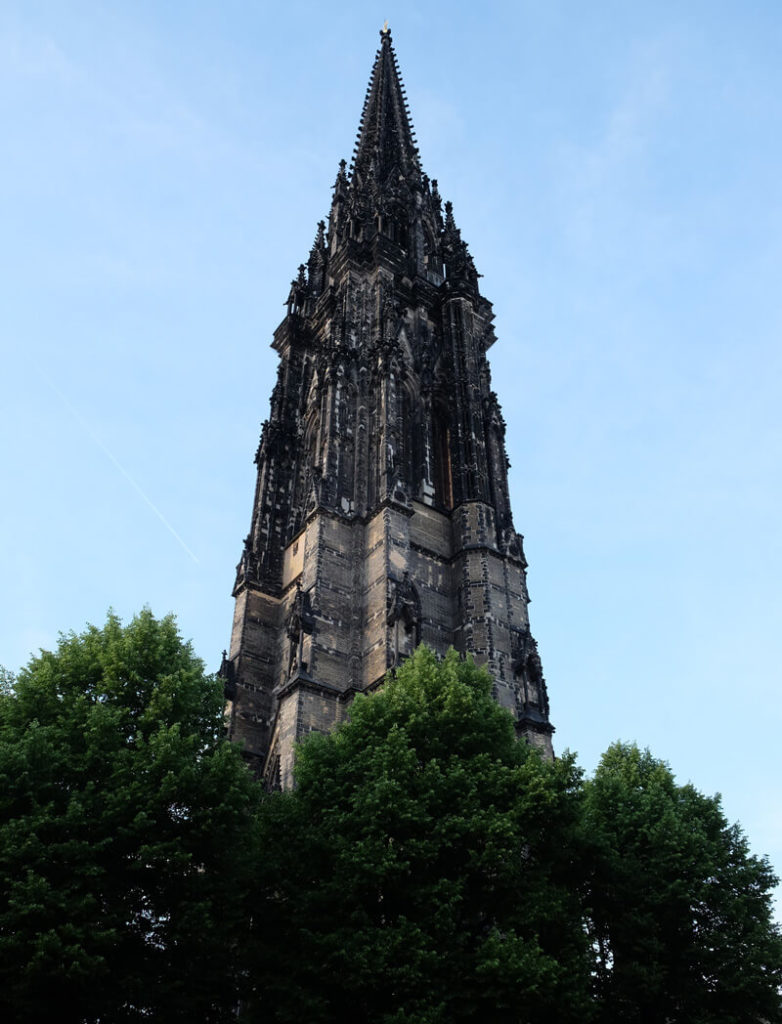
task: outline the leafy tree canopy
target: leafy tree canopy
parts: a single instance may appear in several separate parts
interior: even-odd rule
[[[15,682],[15,674],[9,670],[4,666],[0,665],[0,697],[9,695],[13,693]]]
[[[549,764],[527,745],[516,741],[511,716],[493,701],[489,674],[451,652],[442,662],[422,647],[376,695],[355,698],[348,721],[334,735],[310,737],[299,749],[296,769],[297,789],[266,801],[260,819],[255,965],[256,995],[247,1019],[285,1021],[449,1022],[454,1021],[585,1021],[588,1010],[587,952],[578,904],[576,832],[580,777],[570,757]]]
[[[111,613],[104,627],[62,637],[56,653],[43,652],[18,674],[13,692],[0,699],[0,1006],[13,1021],[47,1020],[53,1012],[64,1021],[223,1020],[235,1005],[234,949],[242,912],[241,899],[254,786],[237,751],[222,739],[222,694],[218,684],[179,636],[172,616],[157,621],[147,609],[125,627]]]
[[[590,1021],[608,1024],[722,1024],[741,1021],[779,1022],[782,948],[769,903],[776,880],[766,860],[752,856],[740,829],[726,822],[718,798],[705,797],[691,786],[678,786],[667,765],[634,746],[617,744],[606,753],[593,779],[584,783],[570,755],[550,764],[514,737],[512,718],[492,701],[490,677],[452,652],[442,662],[422,647],[375,696],[356,698],[348,721],[333,735],[309,737],[298,750],[295,792],[270,796],[260,813],[255,922],[249,964],[254,996],[244,1006],[247,1021],[375,1021],[387,1024],[488,1020],[493,1022]]]
[[[752,856],[740,827],[728,824],[717,797],[706,797],[690,785],[678,786],[668,765],[634,745],[615,744],[605,753],[593,779],[585,784],[583,828],[593,848],[589,858],[592,874],[586,918],[596,949],[597,1001],[604,1024],[666,1021],[679,1024],[732,1024],[739,1021],[782,1021],[782,938],[772,921],[771,894],[776,881],[767,859]]]
[[[430,1024],[483,1020],[498,1024],[659,1024],[781,1023],[782,940],[771,919],[772,872],[766,860],[752,856],[740,828],[727,824],[718,799],[677,784],[667,765],[634,746],[617,744],[606,753],[593,779],[585,782],[569,754],[551,763],[516,738],[511,717],[492,700],[490,676],[452,652],[442,661],[422,647],[377,694],[355,699],[346,722],[330,736],[312,735],[298,750],[295,791],[259,799],[260,788],[223,736],[221,687],[181,640],[171,617],[158,621],[146,610],[125,627],[111,614],[104,627],[69,636],[0,687],[0,1013],[21,1024],[56,1016],[65,1022],[196,1021],[331,1022]]]

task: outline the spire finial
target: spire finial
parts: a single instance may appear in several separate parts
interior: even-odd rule
[[[388,19],[386,19],[380,32],[381,37],[390,37],[390,32]]]

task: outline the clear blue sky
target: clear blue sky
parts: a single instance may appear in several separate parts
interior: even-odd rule
[[[297,266],[307,255],[341,157],[349,158],[381,24],[389,18],[426,170],[450,200],[496,311],[499,342],[491,352],[495,384],[508,422],[513,509],[530,561],[531,616],[548,680],[558,749],[574,748],[589,771],[612,739],[637,740],[706,792],[722,791],[727,812],[782,869],[782,542],[782,345],[782,8],[777,2],[399,3],[375,10],[365,3],[117,2],[6,0],[0,11],[0,337],[2,341],[0,662],[14,670],[63,632],[102,620],[109,605],[126,618],[147,602],[158,615],[173,610],[198,653],[215,669],[229,638],[233,573],[249,523],[254,482],[253,456],[277,366],[269,344]]]

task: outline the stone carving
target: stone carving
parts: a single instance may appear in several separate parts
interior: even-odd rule
[[[410,578],[409,572],[405,571],[401,580],[389,579],[387,604],[388,608],[386,619],[387,624],[393,628],[393,665],[399,664],[402,649],[400,628],[411,641],[411,650],[420,643],[421,603],[417,591]]]
[[[237,697],[237,690],[235,674],[233,663],[228,658],[227,651],[223,649],[221,665],[218,671],[218,676],[223,679],[224,693],[226,701],[235,701]]]
[[[288,664],[287,675],[289,679],[296,671],[307,672],[307,666],[303,659],[304,635],[312,633],[314,622],[314,618],[310,604],[309,593],[302,590],[299,582],[294,600],[289,611],[286,622],[286,634],[288,638]]]
[[[549,712],[548,694],[537,643],[527,628],[516,635],[514,650],[513,672],[518,685],[517,697],[519,717],[534,715],[546,720]]]
[[[256,578],[258,573],[258,560],[252,544],[251,536],[249,533],[244,541],[242,554],[239,562],[237,566],[237,586],[240,581],[247,582]]]

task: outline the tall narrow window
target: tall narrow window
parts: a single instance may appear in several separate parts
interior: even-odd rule
[[[293,514],[291,518],[291,537],[303,526],[307,514],[311,509],[311,500],[315,466],[318,454],[319,418],[315,412],[311,412],[308,417],[298,461],[297,472],[297,477],[294,494]]]
[[[421,483],[420,458],[420,440],[417,429],[416,402],[412,386],[408,382],[404,382],[400,388],[400,417],[402,426],[400,434],[400,454],[401,474],[412,496],[418,496]]]
[[[440,406],[434,406],[433,411],[433,450],[435,498],[436,503],[449,508],[453,508],[453,488],[451,462],[451,444],[450,429],[446,410]]]

